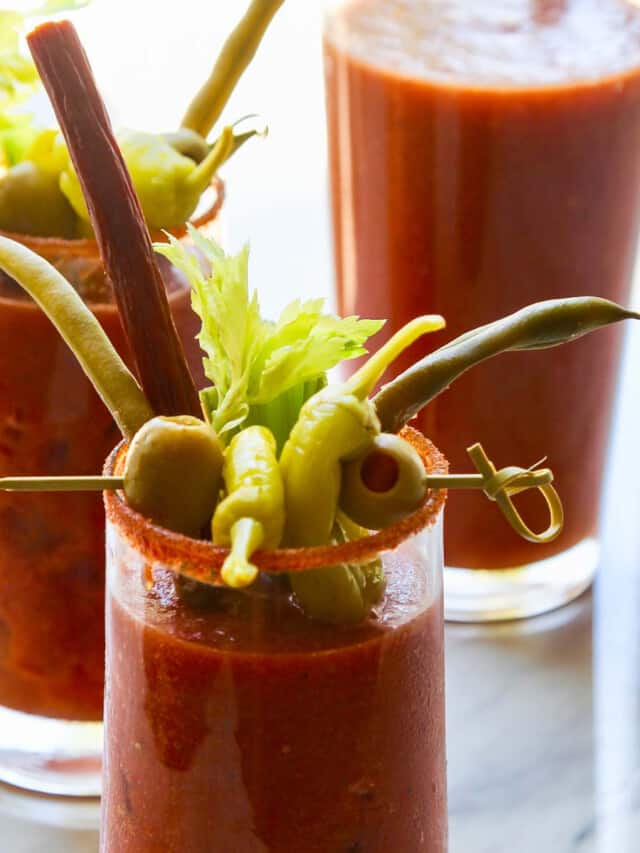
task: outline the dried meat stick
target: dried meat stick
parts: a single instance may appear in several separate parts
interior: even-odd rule
[[[147,227],[125,163],[114,136],[106,109],[96,86],[87,57],[73,25],[68,21],[44,23],[28,36],[28,43],[39,73],[53,106],[81,184],[106,271],[113,283],[116,300],[127,337],[135,358],[141,384],[156,414],[202,416],[198,396],[170,311],[168,300]]]

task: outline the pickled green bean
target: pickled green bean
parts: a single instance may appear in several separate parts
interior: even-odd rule
[[[278,10],[283,4],[284,0],[252,0],[248,10],[225,42],[209,77],[190,104],[181,123],[182,127],[194,130],[202,136],[206,137],[220,116],[239,79],[252,60],[269,25]]]
[[[373,401],[384,431],[397,432],[428,403],[471,367],[496,355],[509,351],[544,349],[563,344],[602,327],[626,319],[640,319],[640,315],[607,300],[595,297],[580,297],[545,301],[533,304],[495,322],[464,334],[441,348],[429,354],[382,388]]]
[[[153,416],[153,412],[136,379],[123,362],[97,320],[68,281],[50,264],[35,253],[18,243],[0,236],[0,268],[19,283],[42,309],[52,322],[73,352],[81,366],[112,415],[125,438],[132,438],[141,426]]]

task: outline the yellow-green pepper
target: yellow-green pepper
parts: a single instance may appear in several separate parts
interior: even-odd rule
[[[300,547],[324,544],[330,540],[334,527],[341,488],[343,462],[364,455],[380,431],[380,424],[372,404],[368,397],[382,374],[393,360],[420,336],[444,327],[444,320],[437,316],[418,317],[402,329],[347,382],[323,389],[306,402],[283,450],[280,462],[284,481],[287,517],[285,539],[287,545]],[[325,621],[356,621],[365,615],[369,598],[354,566],[328,566],[317,570],[290,573],[290,581],[295,594],[305,611],[315,618]]]
[[[405,349],[426,333],[442,328],[445,320],[437,316],[418,317],[402,329],[345,383],[326,387],[309,399],[302,408],[298,419],[283,449],[280,461],[285,487],[287,515],[286,545],[297,546],[321,545],[329,541],[335,520],[342,476],[341,463],[363,455],[380,432],[380,425],[373,406],[368,396],[390,363]]]
[[[124,131],[118,135],[118,141],[128,168],[147,223],[150,227],[158,229],[176,227],[185,223],[194,212],[202,194],[209,185],[221,164],[227,159],[234,147],[234,138],[232,128],[226,126],[208,155],[198,165],[191,158],[180,153],[163,136],[137,131]],[[78,178],[67,154],[67,162],[60,174],[60,187],[78,216],[85,222],[89,222],[89,215]]]
[[[222,578],[227,585],[234,587],[248,586],[255,580],[258,570],[249,560],[253,552],[261,547],[272,549],[278,547],[282,538],[285,518],[283,480],[276,456],[276,442],[270,431],[263,426],[251,426],[238,433],[231,442],[225,454],[223,473],[227,496],[219,505],[213,517],[212,530],[214,544],[231,546],[231,552],[223,565]]]

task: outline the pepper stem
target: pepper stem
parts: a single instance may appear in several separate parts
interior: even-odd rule
[[[235,140],[232,126],[225,126],[213,147],[207,155],[187,177],[186,183],[189,188],[201,194],[208,186],[220,167],[234,151]]]
[[[257,578],[258,570],[250,561],[251,555],[260,547],[264,539],[264,529],[261,523],[251,518],[242,518],[235,522],[230,531],[231,545],[231,552],[225,560],[221,572],[222,580],[231,588],[242,588],[250,585]]]
[[[345,384],[348,392],[363,400],[372,392],[376,384],[393,361],[405,350],[423,335],[443,329],[446,324],[444,318],[438,315],[424,315],[416,318],[405,325],[386,342]]]

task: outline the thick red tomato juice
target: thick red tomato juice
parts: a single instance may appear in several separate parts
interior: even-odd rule
[[[104,512],[100,495],[15,493],[0,492],[0,705],[30,714],[77,721],[96,721],[102,719],[104,670]],[[116,425],[63,340],[42,311],[9,278],[0,279],[0,475],[96,475],[102,468],[105,457],[120,437]],[[119,352],[132,363],[118,314],[107,287],[103,269],[97,256],[86,258],[65,252],[50,259],[76,284]],[[194,339],[198,325],[190,307],[190,293],[187,284],[165,263],[164,269],[173,317],[183,339],[193,371],[201,376],[201,355]]]
[[[589,294],[627,303],[635,256],[640,184],[640,7],[624,0],[514,0],[472,4],[458,0],[361,0],[345,3],[326,20],[325,47],[329,147],[339,302],[342,313],[389,318],[388,334],[418,314],[437,312],[447,317],[447,331],[427,338],[398,363],[398,369],[466,330],[494,320],[537,300]],[[601,480],[621,339],[618,329],[604,331],[554,351],[507,354],[475,368],[422,411],[418,425],[444,450],[455,472],[470,468],[464,448],[480,440],[497,464],[530,464],[547,455],[566,506],[566,529],[556,543],[530,546],[501,521],[493,506],[470,493],[452,494],[447,516],[445,554],[448,565],[476,568],[499,568],[523,565],[553,555],[596,535]],[[523,515],[541,530],[547,525],[542,501],[522,497]]]
[[[107,673],[102,840],[102,853],[379,853],[445,853],[447,846],[440,502],[430,508],[432,526],[403,536],[383,558],[387,575],[385,597],[365,621],[355,626],[323,625],[308,619],[294,603],[283,575],[263,574],[249,592],[214,589],[210,598],[193,602],[176,588],[176,576],[164,563],[173,550],[173,564],[200,564],[208,572],[207,554],[216,559],[214,547],[171,534],[162,536],[114,496],[107,496]],[[291,560],[296,554],[281,551],[264,558]]]

